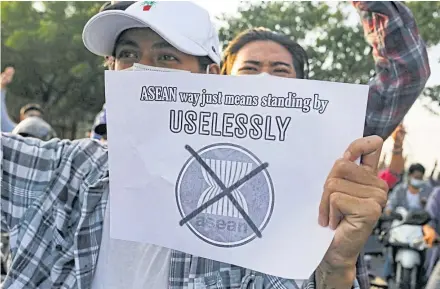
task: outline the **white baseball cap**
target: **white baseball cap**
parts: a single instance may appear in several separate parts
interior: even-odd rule
[[[180,51],[193,56],[209,56],[215,63],[220,64],[219,37],[207,11],[194,3],[187,1],[141,1],[133,4],[124,11],[120,10],[112,10],[100,12],[91,18],[86,24],[83,31],[83,41],[86,48],[93,53],[102,56],[111,56],[118,36],[125,30],[133,28],[150,28],[172,45]]]

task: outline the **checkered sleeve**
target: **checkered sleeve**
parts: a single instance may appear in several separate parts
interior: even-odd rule
[[[307,281],[303,282],[301,289],[320,289],[316,287],[315,276],[315,274],[313,274]],[[359,282],[355,279],[353,284],[352,289],[360,289]]]
[[[426,46],[419,33],[414,17],[409,9],[402,2],[376,1],[354,1],[353,4],[360,14],[366,39],[372,47],[376,70],[376,74],[369,84],[370,88],[367,109],[364,135],[378,135],[386,139],[401,121],[423,90],[430,75],[430,69],[427,54]]]
[[[50,181],[61,159],[64,150],[69,143],[55,140],[44,143],[32,138],[23,138],[19,136],[3,133],[1,141],[1,148],[0,152],[2,157],[1,168],[2,172],[1,177],[1,206],[2,224],[9,230],[17,225],[26,211],[43,192]]]
[[[6,134],[2,134],[0,153],[2,157],[1,192],[2,223],[9,228],[13,260],[4,284],[5,288],[25,289],[48,288],[83,289],[90,288],[98,255],[104,212],[108,195],[108,170],[106,149],[96,141],[90,139],[71,141],[54,139],[48,142]]]

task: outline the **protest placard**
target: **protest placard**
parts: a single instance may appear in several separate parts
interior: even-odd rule
[[[268,274],[293,279],[307,279],[323,257],[333,237],[333,231],[318,225],[318,209],[325,180],[335,161],[342,156],[348,145],[363,134],[368,86],[283,78],[268,76],[229,76],[141,71],[106,71],[106,98],[108,118],[108,136],[110,171],[110,188],[111,238],[155,244],[210,259],[233,264]]]

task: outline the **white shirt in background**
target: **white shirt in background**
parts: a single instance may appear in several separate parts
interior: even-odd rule
[[[108,203],[105,215],[103,229],[103,233],[96,271],[91,288],[94,289],[148,289],[152,288],[156,289],[164,289],[168,288],[168,281],[171,256],[171,250],[169,249],[149,244],[114,239],[110,239],[110,212]]]
[[[415,194],[411,193],[408,189],[407,194],[407,198],[408,206],[410,210],[415,209],[421,209],[422,207],[421,205],[420,194]]]

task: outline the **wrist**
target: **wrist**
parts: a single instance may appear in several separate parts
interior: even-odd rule
[[[318,267],[315,272],[315,279],[316,289],[331,289],[335,288],[342,289],[352,289],[353,285],[356,278],[356,265],[333,266],[324,261],[323,260]]]
[[[393,155],[398,155],[402,154],[403,150],[401,147],[399,148],[394,147],[392,151]]]

